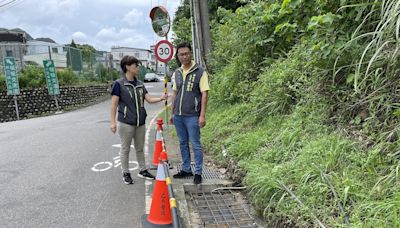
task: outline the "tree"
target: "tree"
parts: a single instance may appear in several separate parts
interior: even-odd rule
[[[72,38],[71,44],[69,46],[76,48],[77,48],[77,46]]]

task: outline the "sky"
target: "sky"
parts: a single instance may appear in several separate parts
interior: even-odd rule
[[[155,6],[164,6],[169,12],[171,19],[171,24],[176,10],[180,3],[180,0],[0,0],[0,28],[5,28],[9,29],[20,28],[24,30],[34,38],[44,37],[53,39],[56,43],[63,44],[70,44],[72,39],[78,44],[88,44],[102,51],[110,51],[112,46],[130,47],[148,49],[153,45],[163,38],[157,36],[152,29],[151,22],[149,15],[151,9]],[[169,36],[172,33],[170,29]]]

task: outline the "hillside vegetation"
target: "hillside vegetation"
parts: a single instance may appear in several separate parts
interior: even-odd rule
[[[237,181],[246,186],[251,200],[261,214],[271,223],[295,227],[400,227],[400,148],[399,144],[400,116],[400,36],[400,1],[314,0],[269,0],[265,1],[241,1],[239,8],[225,9],[222,3],[212,21],[213,50],[210,61],[211,87],[207,117],[207,125],[202,131],[202,141],[206,151],[216,157],[219,165],[229,167]],[[174,22],[175,34],[182,34],[190,24],[180,8],[179,16]],[[222,145],[227,150],[226,157],[221,151]]]

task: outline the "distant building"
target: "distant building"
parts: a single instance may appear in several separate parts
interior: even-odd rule
[[[109,52],[101,51],[96,51],[95,56],[95,60],[97,64],[100,64],[107,68],[112,68],[112,64],[111,66],[109,60],[110,54]]]
[[[155,57],[155,51],[154,53],[155,47],[155,45],[151,45],[150,48],[151,53],[149,65],[149,68],[155,72],[157,72],[157,62],[158,62]]]
[[[36,40],[32,40],[27,42],[27,52],[23,59],[24,63],[35,63],[41,66],[43,65],[43,60],[52,59],[54,62],[56,68],[60,68],[62,69],[67,67],[67,59],[66,52],[63,45],[51,42],[41,41]]]
[[[16,62],[17,69],[21,69],[22,67],[22,60],[27,51],[26,45],[25,45],[27,41],[26,36],[27,35],[23,32],[5,30],[1,30],[0,33],[0,66],[2,66],[4,57],[14,57]]]
[[[134,48],[128,47],[122,47],[116,46],[111,48],[111,53],[113,62],[115,66],[118,66],[116,70],[120,70],[119,67],[121,59],[126,55],[130,55],[136,57],[141,63],[144,67],[149,68],[149,64],[151,56],[151,51],[147,49]]]

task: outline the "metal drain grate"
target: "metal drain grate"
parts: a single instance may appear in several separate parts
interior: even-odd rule
[[[195,210],[199,214],[203,227],[214,228],[221,227],[225,228],[230,227],[228,228],[234,227],[243,228],[258,227],[254,219],[247,211],[244,206],[244,203],[239,201],[238,199],[231,190],[219,190],[221,191],[208,192],[200,191],[186,192],[189,196],[189,198],[193,203]]]
[[[223,179],[220,174],[216,171],[215,171],[203,166],[202,174],[202,178],[205,179]],[[180,172],[182,169],[182,167],[179,163],[177,166],[177,172]],[[193,172],[195,169],[195,165],[193,164],[191,164],[191,168]],[[193,177],[186,177],[183,179],[193,179]]]

